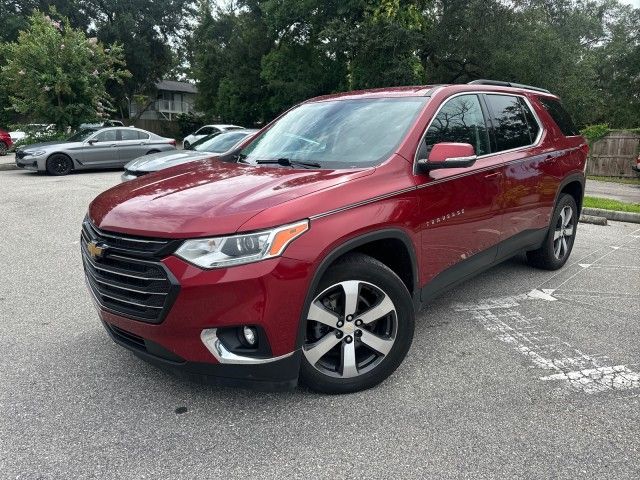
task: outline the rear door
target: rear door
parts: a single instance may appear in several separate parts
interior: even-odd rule
[[[422,270],[427,275],[422,279],[429,285],[423,294],[426,301],[433,294],[453,282],[491,264],[496,257],[497,245],[501,237],[499,207],[502,191],[500,165],[498,160],[490,156],[490,137],[485,110],[478,94],[466,93],[453,96],[445,100],[428,127],[417,153],[417,158],[426,158],[433,145],[442,142],[454,142],[469,143],[474,146],[476,155],[480,157],[472,167],[464,168],[435,170],[417,175],[420,204],[422,247]]]
[[[120,138],[119,145],[119,153],[120,163],[123,165],[132,160],[146,154],[149,150],[149,135],[134,129],[127,128],[119,129]]]
[[[98,131],[94,136],[88,139],[77,153],[76,158],[84,165],[88,167],[115,167],[119,165],[118,136],[117,129],[110,128]]]
[[[517,250],[524,248],[541,240],[540,236],[545,233],[541,230],[548,221],[546,213],[543,208],[543,199],[550,192],[555,192],[555,186],[545,184],[543,172],[546,163],[553,160],[550,149],[540,146],[544,133],[543,128],[525,96],[521,95],[501,93],[486,93],[484,96],[493,128],[493,141],[494,161],[500,164],[505,189],[500,199],[501,224],[504,231],[501,240],[498,257],[507,256]]]

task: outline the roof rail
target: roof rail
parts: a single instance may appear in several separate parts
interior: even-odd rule
[[[536,91],[547,93],[551,93],[549,90],[537,87],[517,83],[501,81],[491,80],[479,79],[468,82],[468,84],[475,85],[487,85],[502,86],[518,88],[526,89]]]

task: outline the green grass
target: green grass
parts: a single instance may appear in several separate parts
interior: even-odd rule
[[[640,185],[640,177],[630,178],[632,177],[610,177],[590,175],[586,177],[591,180],[601,181],[605,182],[625,184],[636,185]]]
[[[586,196],[585,195],[583,206],[589,208],[597,208],[601,209],[618,211],[636,213],[640,213],[640,203],[628,203],[615,200]]]

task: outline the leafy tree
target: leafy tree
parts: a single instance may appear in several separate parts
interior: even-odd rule
[[[87,38],[82,31],[72,28],[67,19],[57,17],[54,9],[51,16],[38,12],[32,13],[28,29],[20,32],[17,41],[3,45],[2,50],[6,63],[2,68],[2,83],[9,96],[9,108],[34,120],[54,123],[60,128],[68,126],[77,127],[81,122],[105,116],[111,108],[111,99],[105,90],[106,81],[120,82],[130,74],[124,69],[122,46],[115,44],[107,48],[94,38]]]
[[[88,32],[106,44],[119,43],[122,47],[126,64],[131,76],[122,83],[108,82],[107,89],[122,107],[135,95],[142,95],[151,100],[155,99],[156,83],[167,76],[177,64],[178,60],[174,57],[172,44],[179,43],[194,14],[194,0],[76,0],[80,11],[92,21]]]

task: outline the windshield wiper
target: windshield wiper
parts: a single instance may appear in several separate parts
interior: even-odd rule
[[[292,160],[288,158],[280,158],[273,160],[256,160],[256,164],[278,164],[284,166],[291,166],[289,167],[300,166],[306,168],[319,168],[322,166],[316,162],[309,162],[296,160]]]

